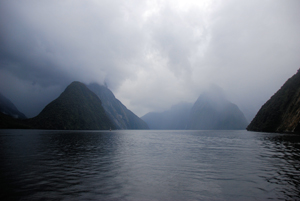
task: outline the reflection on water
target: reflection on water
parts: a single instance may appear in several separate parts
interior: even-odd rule
[[[21,200],[142,200],[261,200],[272,199],[295,200],[300,199],[300,165],[299,161],[300,153],[300,140],[298,135],[267,134],[242,131],[114,131],[110,132],[100,131],[49,131],[27,130],[0,130],[0,137],[0,199]]]

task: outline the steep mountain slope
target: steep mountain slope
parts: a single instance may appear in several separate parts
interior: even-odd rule
[[[101,104],[101,100],[91,91],[83,84],[79,82],[72,82],[59,97],[47,105],[38,116],[33,118],[29,120],[29,124],[33,126],[31,127],[42,129],[70,130],[88,130],[93,129],[93,130],[114,128],[114,126],[106,114]]]
[[[102,103],[102,105],[104,108],[111,121],[116,125],[116,128],[121,129],[149,129],[148,125],[141,119],[132,112],[125,107],[119,100],[115,98],[114,94],[105,86],[94,83],[87,86],[92,91],[101,99]]]
[[[255,117],[252,121],[246,129],[250,131],[273,132],[289,132],[300,133],[300,72],[299,68],[298,72],[285,82],[285,83],[260,109]]]
[[[173,106],[168,110],[163,112],[152,112],[148,113],[142,117],[140,118],[142,119],[147,123],[150,129],[158,129],[165,130],[163,129],[174,130],[183,130],[187,128],[188,118],[190,113],[190,109],[191,109],[193,104],[183,102]]]
[[[206,92],[199,96],[191,110],[187,129],[204,130],[228,130],[241,129],[245,129],[248,123],[243,113],[239,109],[236,105],[228,101],[223,95],[213,92]]]
[[[5,114],[14,118],[26,119],[26,116],[18,110],[14,104],[8,99],[0,93],[0,113],[1,113]]]

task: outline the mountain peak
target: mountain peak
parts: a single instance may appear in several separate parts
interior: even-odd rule
[[[114,128],[114,126],[109,119],[106,114],[102,106],[101,100],[81,82],[75,81],[69,85],[59,97],[47,105],[37,117],[30,120],[35,127],[43,129],[74,130],[88,130],[93,129],[93,130]]]
[[[244,115],[240,110],[238,106],[228,101],[223,93],[219,89],[217,90],[207,91],[200,95],[191,110],[189,123],[188,125],[188,129],[205,129],[209,130],[214,129],[220,130],[237,129],[245,129],[248,123]]]

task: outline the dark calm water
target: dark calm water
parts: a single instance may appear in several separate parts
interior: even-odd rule
[[[269,200],[300,200],[300,136],[287,134],[273,134],[242,131],[110,131],[49,131],[27,130],[0,130],[0,200]]]

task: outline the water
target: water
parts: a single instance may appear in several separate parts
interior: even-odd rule
[[[28,130],[0,130],[0,200],[7,200],[268,200],[300,200],[300,136],[288,134],[275,134],[240,131],[113,131],[50,131]]]

